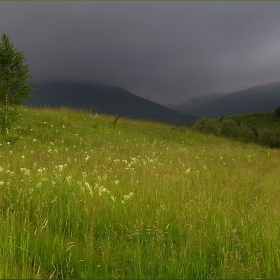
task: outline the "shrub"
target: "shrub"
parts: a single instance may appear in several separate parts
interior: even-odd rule
[[[202,118],[198,120],[194,123],[193,128],[194,129],[200,132],[203,132],[204,130],[204,128],[206,124],[208,121],[209,120],[205,117]]]
[[[205,123],[204,127],[203,132],[207,134],[219,135],[219,126],[216,121],[217,120],[209,120]]]
[[[210,119],[208,119],[204,117],[195,122],[194,126],[193,124],[193,129],[194,129],[200,132],[207,134],[219,135],[219,126],[216,120]]]
[[[264,129],[259,132],[259,134],[258,143],[262,145],[268,146],[272,148],[279,148],[280,146],[280,131],[278,130],[272,130]]]
[[[236,140],[245,142],[249,143],[250,142],[256,142],[256,136],[253,130],[252,130],[247,126],[243,124],[241,124],[238,128],[237,133]]]
[[[236,123],[233,119],[227,119],[229,120],[224,120],[221,125],[221,135],[226,137],[229,138],[235,139],[237,135],[238,127]]]
[[[242,122],[240,120],[236,119],[234,119],[234,120],[238,126],[240,126]]]
[[[280,117],[280,107],[276,109],[275,110],[275,115],[278,117]]]

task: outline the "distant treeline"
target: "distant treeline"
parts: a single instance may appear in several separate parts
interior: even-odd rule
[[[219,120],[215,119],[209,119],[204,117],[195,122],[192,128],[193,129],[202,133],[211,135],[220,136],[235,140],[249,143],[250,142],[256,143],[261,145],[266,146],[273,148],[280,148],[280,129],[276,129],[258,128],[250,127],[237,120],[221,117]]]

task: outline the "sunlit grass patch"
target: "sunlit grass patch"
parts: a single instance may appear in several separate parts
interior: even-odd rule
[[[278,278],[279,264],[279,170],[278,165],[279,151],[203,135],[181,128],[155,123],[121,119],[114,125],[115,117],[97,115],[65,109],[58,110],[21,108],[22,119],[13,130],[20,138],[13,144],[3,143],[0,147],[0,221],[3,226],[0,232],[0,277],[7,278]]]

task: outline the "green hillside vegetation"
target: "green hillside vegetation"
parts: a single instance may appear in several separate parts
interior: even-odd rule
[[[234,140],[246,142],[251,142],[266,146],[273,148],[280,148],[280,117],[276,116],[275,112],[268,112],[266,113],[262,113],[246,114],[224,117],[217,119],[211,119],[203,118],[199,120],[193,125],[192,129],[207,134],[213,134],[211,135],[226,137]]]
[[[82,278],[112,279],[117,278],[200,278],[279,278],[280,264],[279,230],[280,226],[279,150],[202,134],[184,127],[105,116],[67,109],[42,109],[19,107],[21,118],[10,132],[10,140],[6,143],[2,141],[0,148],[0,278],[47,278],[51,279]]]
[[[267,112],[263,113],[260,113],[248,114],[225,117],[225,119],[233,119],[248,126],[248,127],[255,128],[259,130],[263,129],[276,130],[280,128],[280,117],[276,117],[275,112]]]

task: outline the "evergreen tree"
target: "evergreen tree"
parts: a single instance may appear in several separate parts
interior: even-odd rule
[[[31,97],[30,91],[32,90],[32,86],[26,83],[26,80],[31,77],[28,65],[24,64],[25,62],[25,57],[24,53],[16,49],[10,41],[8,35],[3,34],[1,39],[0,46],[0,128],[3,135],[6,136],[9,132],[9,130],[16,119],[18,115],[17,106],[23,103],[23,101]]]

